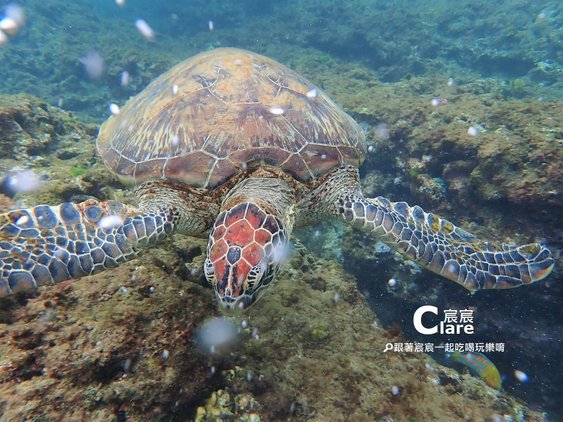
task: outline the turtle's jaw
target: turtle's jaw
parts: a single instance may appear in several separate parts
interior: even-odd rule
[[[255,303],[259,297],[258,292],[253,293],[249,294],[244,294],[237,297],[232,296],[228,295],[220,295],[216,290],[216,296],[219,302],[223,308],[233,310],[241,310],[246,309]]]
[[[205,274],[207,279],[212,285],[219,303],[225,308],[232,309],[246,309],[256,302],[262,295],[266,288],[273,280],[279,268],[279,264],[273,264],[269,265],[262,263],[252,267],[248,273],[244,273],[245,266],[239,267],[235,265],[222,267],[221,262],[214,266],[207,257],[205,264]],[[216,270],[215,266],[220,267]]]

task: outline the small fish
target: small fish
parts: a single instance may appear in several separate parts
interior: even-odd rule
[[[471,371],[482,379],[490,386],[496,389],[500,389],[502,384],[500,373],[496,367],[487,357],[480,353],[476,352],[454,352],[448,355],[453,360],[462,364],[469,368]]]

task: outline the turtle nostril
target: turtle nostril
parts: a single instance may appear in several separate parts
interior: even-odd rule
[[[229,263],[229,264],[233,265],[234,264],[240,259],[241,255],[241,248],[237,246],[230,246],[227,255],[227,259]]]

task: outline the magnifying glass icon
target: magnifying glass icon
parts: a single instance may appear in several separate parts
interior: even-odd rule
[[[385,354],[385,352],[393,350],[393,344],[391,343],[386,343],[385,347],[383,351]]]

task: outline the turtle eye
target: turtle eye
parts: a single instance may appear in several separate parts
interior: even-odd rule
[[[214,267],[210,259],[206,257],[204,264],[204,272],[205,276],[209,283],[213,283],[215,279],[215,272]]]

